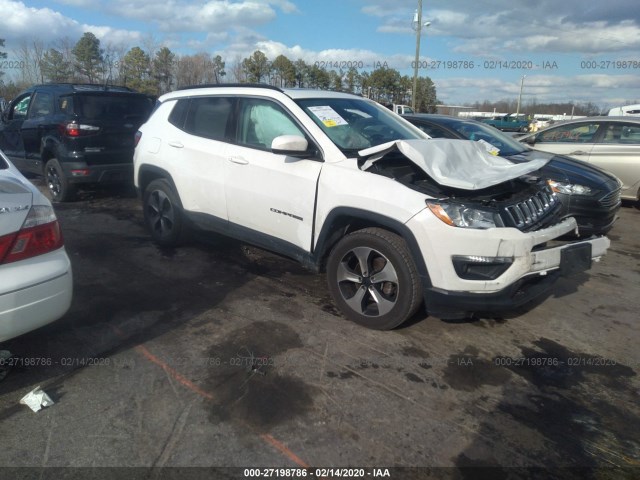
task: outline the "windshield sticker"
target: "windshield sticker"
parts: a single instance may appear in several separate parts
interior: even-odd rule
[[[488,153],[492,155],[496,156],[499,154],[500,150],[496,147],[490,143],[482,139],[481,139],[477,141],[479,142],[478,143],[484,147],[487,152]]]
[[[348,124],[342,117],[329,106],[314,106],[308,108],[325,126],[329,128]]]

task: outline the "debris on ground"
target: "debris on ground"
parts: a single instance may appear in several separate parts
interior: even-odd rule
[[[40,386],[38,386],[26,395],[20,400],[20,404],[26,405],[30,408],[35,412],[38,412],[42,407],[46,407],[54,405],[54,403],[47,393],[42,390]]]

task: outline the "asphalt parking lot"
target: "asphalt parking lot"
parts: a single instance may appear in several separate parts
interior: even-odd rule
[[[42,477],[50,467],[272,467],[284,468],[393,467],[430,467],[399,474],[391,470],[392,478],[423,478],[440,473],[459,478],[480,478],[465,467],[491,467],[488,478],[518,478],[536,474],[534,468],[551,468],[557,478],[637,478],[640,473],[640,364],[638,314],[640,307],[640,208],[625,204],[610,237],[613,242],[608,255],[587,274],[559,280],[553,293],[532,309],[504,317],[448,322],[420,315],[395,332],[370,331],[344,320],[330,303],[324,277],[308,273],[296,263],[217,236],[172,251],[153,246],[142,224],[140,202],[133,196],[96,193],[75,203],[56,205],[74,270],[75,294],[71,311],[56,323],[2,345],[21,359],[0,385],[0,467],[28,467]],[[20,398],[39,384],[56,403],[36,413],[19,404]],[[333,471],[312,473],[332,479]],[[283,474],[274,478],[302,478]],[[241,469],[239,479],[251,474]]]

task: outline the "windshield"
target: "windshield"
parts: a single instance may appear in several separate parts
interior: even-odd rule
[[[468,139],[473,141],[484,140],[491,144],[498,149],[500,156],[509,156],[522,153],[528,149],[512,138],[493,127],[479,123],[471,122],[452,122],[449,127]]]
[[[429,138],[418,130],[395,115],[389,110],[369,100],[354,98],[317,98],[296,100],[298,104],[328,136],[334,144],[348,156],[354,156],[360,150],[397,140],[418,139]]]

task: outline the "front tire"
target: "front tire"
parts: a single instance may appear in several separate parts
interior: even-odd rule
[[[366,228],[352,233],[342,238],[335,246],[328,257],[327,266],[327,275],[328,287],[334,301],[346,317],[359,324],[373,329],[384,330],[392,329],[402,324],[416,312],[421,303],[421,282],[405,241],[399,236],[381,228]]]
[[[158,179],[151,182],[147,187],[144,193],[143,198],[144,221],[154,241],[159,245],[163,247],[175,247],[183,243],[186,235],[186,227],[184,223],[184,214],[181,204],[177,195],[167,180],[163,179]]]
[[[45,178],[49,192],[53,201],[56,202],[67,202],[73,200],[75,197],[76,191],[75,187],[69,183],[57,159],[53,158],[48,161],[45,166]]]

